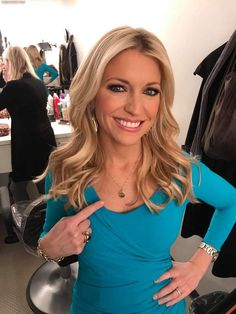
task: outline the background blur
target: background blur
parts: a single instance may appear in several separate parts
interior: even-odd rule
[[[144,0],[121,0],[117,1],[101,0],[25,0],[23,4],[3,4],[4,1],[0,1],[0,29],[3,35],[11,44],[25,46],[45,41],[58,46],[65,43],[65,28],[74,36],[81,60],[98,38],[111,28],[123,25],[128,25],[136,27],[143,27],[155,33],[163,42],[168,50],[174,71],[176,83],[176,95],[174,105],[174,113],[180,125],[181,131],[178,141],[183,145],[201,81],[200,77],[192,75],[199,63],[212,51],[228,40],[236,27],[236,0],[230,0]],[[58,66],[58,48],[53,47],[52,51],[46,53],[47,63]]]

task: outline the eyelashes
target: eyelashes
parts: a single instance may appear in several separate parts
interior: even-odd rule
[[[117,84],[111,84],[107,86],[107,89],[115,93],[120,93],[127,92],[127,87],[126,89],[123,85]],[[149,96],[155,96],[159,94],[160,94],[160,90],[156,88],[152,88],[150,87],[146,89],[142,92],[145,94]]]
[[[126,90],[124,87],[124,86],[117,84],[110,84],[109,86],[108,84],[108,89],[112,91],[113,92],[125,92]]]
[[[145,94],[151,96],[155,96],[159,94],[160,94],[160,90],[155,88],[149,88],[145,90],[144,93]]]

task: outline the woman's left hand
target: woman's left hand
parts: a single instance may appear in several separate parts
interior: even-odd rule
[[[168,285],[161,289],[158,293],[154,294],[153,299],[157,301],[159,305],[160,304],[166,304],[166,306],[170,306],[175,304],[181,300],[185,298],[197,287],[199,282],[205,273],[197,267],[193,261],[189,261],[187,262],[173,262],[173,267],[158,278],[155,282],[156,283],[160,282],[167,279],[172,278],[172,281]]]

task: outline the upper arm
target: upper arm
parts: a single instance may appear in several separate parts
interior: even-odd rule
[[[230,204],[236,204],[236,191],[235,187],[230,184],[230,183],[220,176],[211,170],[205,165],[199,161],[198,165],[192,165],[192,174],[193,190],[196,197],[197,198],[214,207],[221,209],[230,206]]]
[[[51,75],[51,80],[54,80],[58,75],[57,69],[56,71],[53,67],[52,67],[46,64],[45,63],[45,68],[48,73],[49,71],[50,77]]]

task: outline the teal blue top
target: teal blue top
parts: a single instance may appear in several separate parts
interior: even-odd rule
[[[185,302],[181,301],[175,305],[170,307],[160,305],[152,299],[154,293],[167,284],[169,280],[155,284],[154,280],[170,268],[172,264],[170,250],[179,234],[184,213],[188,200],[181,205],[177,204],[176,200],[172,200],[159,214],[150,212],[147,207],[143,204],[126,213],[118,213],[103,207],[90,216],[91,226],[93,231],[91,240],[87,243],[83,252],[78,256],[79,264],[79,274],[73,289],[73,300],[70,314],[96,314],[100,313],[113,314],[158,314],[162,313],[185,314]],[[236,221],[236,189],[222,178],[214,173],[200,162],[199,167],[192,164],[192,178],[194,194],[199,199],[215,207],[215,212],[208,230],[204,238],[205,242],[220,250],[222,245]],[[48,232],[62,217],[73,215],[77,212],[72,208],[66,211],[64,210],[65,198],[61,197],[57,201],[52,199],[48,201],[46,219],[42,236]],[[93,187],[89,186],[85,192],[85,197],[89,205],[100,199]],[[161,190],[157,190],[150,199],[157,204],[166,200],[166,196]],[[49,175],[45,186],[48,190],[51,184]]]
[[[52,67],[44,63],[42,63],[39,67],[35,68],[35,71],[38,77],[42,80],[43,80],[44,73],[47,72],[49,73],[50,77],[50,82],[51,82],[58,77],[58,73],[57,70],[56,70]]]

